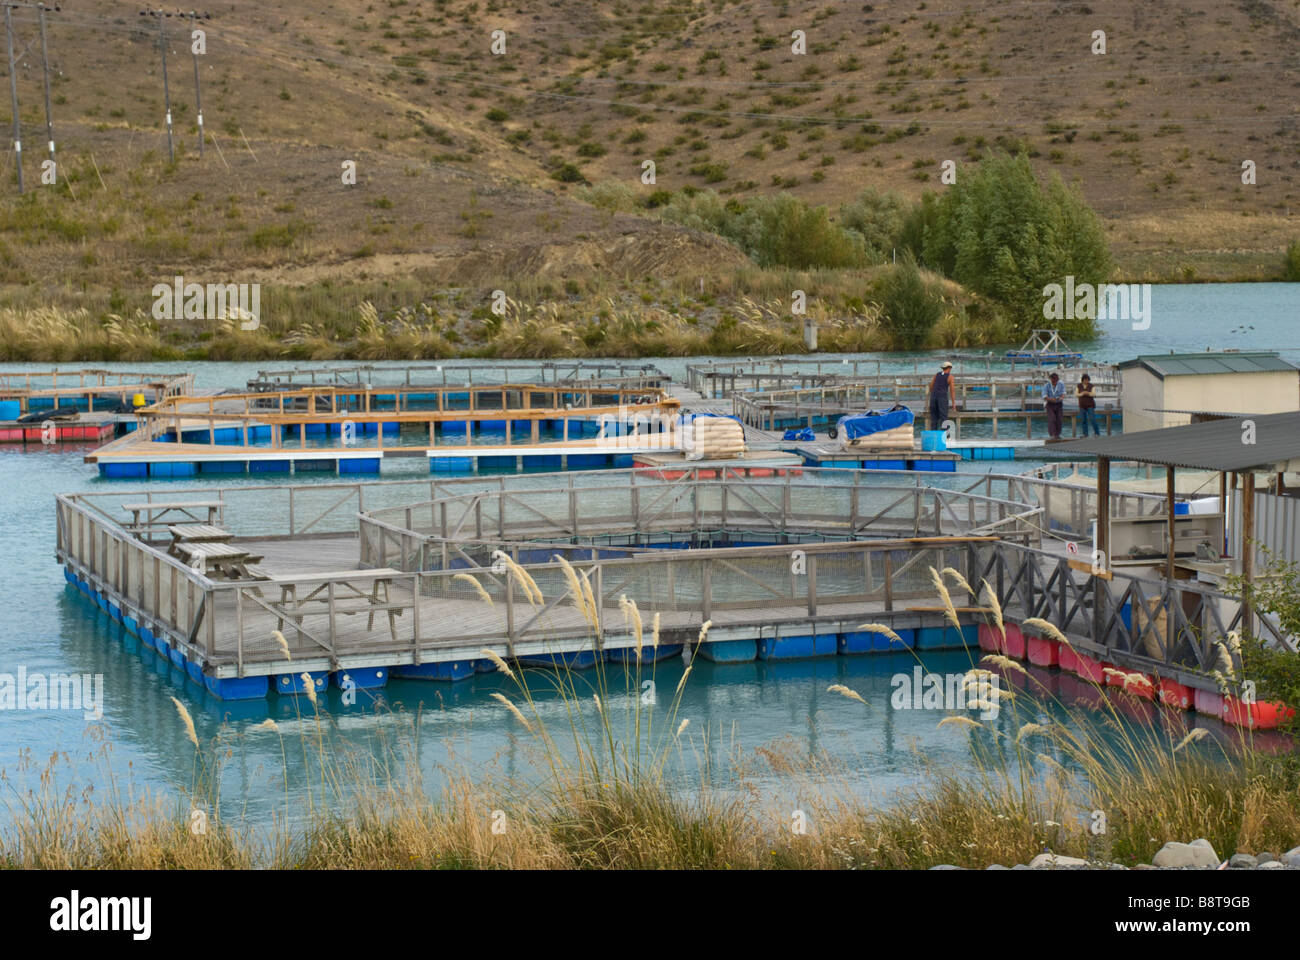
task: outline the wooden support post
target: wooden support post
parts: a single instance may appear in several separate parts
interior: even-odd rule
[[[1243,586],[1243,633],[1253,633],[1253,613],[1251,603],[1251,595],[1253,583],[1255,544],[1254,540],[1255,528],[1255,474],[1247,470],[1243,476],[1241,499],[1241,574]]]
[[[1171,582],[1174,580],[1175,549],[1175,533],[1176,529],[1175,508],[1175,468],[1167,465],[1166,470],[1167,549],[1166,566],[1166,579]],[[1166,614],[1172,618],[1172,613]]]
[[[1221,556],[1227,552],[1226,530],[1227,528],[1227,508],[1226,473],[1220,470],[1218,480],[1218,512],[1224,519],[1224,537],[1223,542],[1218,545]]]
[[[1106,457],[1098,457],[1097,510],[1096,530],[1094,536],[1094,552],[1093,563],[1095,569],[1098,565],[1106,572],[1112,568],[1110,557],[1110,483],[1111,460]],[[1093,642],[1101,642],[1102,604],[1103,591],[1107,589],[1105,581],[1100,578],[1095,578],[1092,622],[1093,626],[1092,635]]]

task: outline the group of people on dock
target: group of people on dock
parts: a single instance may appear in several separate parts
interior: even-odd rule
[[[931,430],[941,430],[955,404],[955,386],[952,371],[953,364],[945,359],[930,385],[928,402],[929,426]],[[1066,388],[1058,373],[1054,370],[1042,388],[1042,397],[1047,420],[1049,442],[1061,441],[1063,406]],[[1084,372],[1075,388],[1083,435],[1087,437],[1090,424],[1095,436],[1101,436],[1096,411],[1095,389],[1088,374]]]

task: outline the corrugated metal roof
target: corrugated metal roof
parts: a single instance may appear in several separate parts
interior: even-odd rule
[[[1052,454],[1071,453],[1202,470],[1271,472],[1276,469],[1300,470],[1300,410],[1236,419],[1226,419],[1106,437],[1096,437],[1054,445]],[[1247,420],[1254,423],[1254,444],[1245,442]]]
[[[1144,408],[1144,412],[1155,413],[1168,413],[1184,415],[1221,417],[1238,419],[1261,415],[1248,412],[1240,412],[1182,409],[1160,408]]]
[[[1300,372],[1299,368],[1272,352],[1209,352],[1199,353],[1142,355],[1117,365],[1120,370],[1141,365],[1162,378],[1170,376],[1228,374],[1226,373]]]

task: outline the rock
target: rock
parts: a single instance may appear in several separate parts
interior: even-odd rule
[[[1029,864],[1029,869],[1056,869],[1085,868],[1089,866],[1089,862],[1083,859],[1049,853],[1044,853],[1035,857]]]
[[[1152,860],[1153,865],[1160,868],[1217,868],[1220,862],[1211,845],[1204,839],[1188,844],[1171,841],[1165,844]]]
[[[1274,855],[1269,852],[1260,852],[1255,855],[1256,860],[1261,864],[1272,861],[1275,859]]]
[[[928,869],[932,870],[961,870],[966,868],[964,868],[957,866],[945,864],[935,865]]]
[[[1026,870],[1030,869],[1029,865],[1021,864],[1017,864],[1011,868],[1013,871]]]
[[[997,864],[991,864],[985,868],[988,870],[1007,870],[1011,868],[1009,868],[1003,865]]]
[[[1280,860],[1270,860],[1270,861],[1260,864],[1258,869],[1286,869],[1286,865]]]
[[[1155,870],[1159,868],[1150,864],[1142,864],[1140,863],[1135,865],[1132,869],[1137,870]]]
[[[1235,869],[1250,869],[1258,866],[1259,862],[1254,856],[1240,853],[1236,853],[1229,859],[1229,867]]]
[[[1285,864],[1292,867],[1300,867],[1300,846],[1296,846],[1279,857],[1278,859]]]

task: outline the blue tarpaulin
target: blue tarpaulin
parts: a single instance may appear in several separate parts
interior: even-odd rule
[[[783,437],[783,441],[797,441],[806,442],[815,440],[815,434],[812,428],[804,427],[804,428],[785,430]]]
[[[714,418],[731,419],[743,425],[743,421],[739,416],[710,412],[698,412],[696,413],[682,413],[682,419],[686,422],[691,422],[696,419],[709,418]]]
[[[837,425],[837,431],[841,437],[851,440],[914,423],[914,417],[909,409],[901,406],[883,413],[868,413],[841,417]]]

